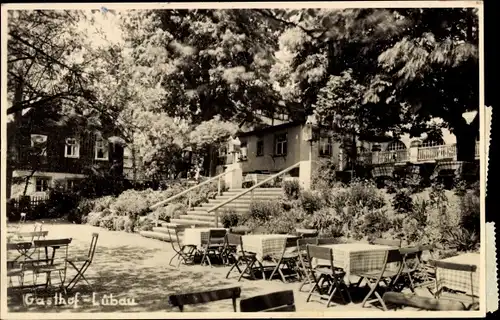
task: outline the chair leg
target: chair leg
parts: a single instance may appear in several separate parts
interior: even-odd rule
[[[368,284],[370,287],[371,288],[369,293],[366,296],[363,301],[361,306],[364,307],[366,303],[371,296],[375,291],[378,285],[379,284],[369,283]]]

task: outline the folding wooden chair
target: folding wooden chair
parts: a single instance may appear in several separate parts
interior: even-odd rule
[[[382,245],[394,247],[401,247],[402,241],[403,240],[399,240],[383,239],[379,238],[374,240],[373,243],[377,245]]]
[[[362,303],[362,308],[368,303],[370,304],[376,301],[380,302],[384,310],[387,310],[386,306],[379,292],[383,289],[380,285],[380,283],[385,283],[385,291],[391,291],[394,289],[394,285],[398,278],[401,272],[403,264],[402,263],[402,257],[398,249],[386,250],[383,264],[381,268],[382,269],[364,272],[357,275],[366,280],[370,289],[369,293],[367,294]],[[397,268],[390,268],[389,263],[397,264]],[[373,295],[375,295],[376,299],[369,300]]]
[[[272,280],[277,271],[281,277],[282,281],[286,283],[286,279],[292,277],[299,277],[298,269],[298,265],[299,253],[297,247],[297,241],[300,237],[289,237],[285,240],[281,254],[278,256],[271,256],[272,260],[276,265],[270,276],[268,280]],[[285,275],[282,270],[286,269],[292,272],[289,274]]]
[[[413,278],[414,274],[419,270],[421,261],[422,250],[420,246],[415,247],[410,247],[398,249],[402,257],[402,268],[400,276],[397,280],[395,284],[397,286],[403,286],[397,291],[401,291],[407,285],[414,294],[415,290],[415,284]]]
[[[240,300],[240,312],[285,312],[289,311],[296,312],[293,290],[287,290],[285,291],[275,292],[268,294],[260,295]]]
[[[462,311],[467,310],[466,306],[462,302],[458,301],[448,300],[439,300],[431,298],[426,297],[418,296],[414,294],[405,294],[398,292],[386,292],[383,296],[383,301],[385,302],[386,306],[390,305],[399,308],[407,306],[423,310],[434,311]]]
[[[202,240],[202,247],[203,255],[200,264],[204,265],[205,261],[207,261],[209,266],[212,267],[212,262],[211,264],[210,256],[214,257],[218,257],[223,260],[222,256],[224,248],[225,243],[225,239],[227,231],[224,229],[210,229],[208,240]]]
[[[430,293],[434,295],[434,293],[430,287],[434,285],[435,279],[435,269],[430,263],[431,260],[434,260],[434,252],[435,246],[431,244],[427,244],[425,245],[420,245],[420,250],[421,248],[422,253],[420,257],[420,270],[423,277],[422,283],[417,286],[422,287],[426,287]],[[428,252],[431,259],[424,259],[424,252]]]
[[[299,261],[299,273],[303,280],[299,288],[299,293],[305,285],[311,284],[315,284],[314,275],[311,271],[312,269],[311,262],[308,258],[307,253],[307,245],[316,245],[317,239],[315,238],[305,238],[297,240],[297,245],[299,256],[298,255]]]
[[[172,266],[172,261],[176,258],[178,259],[178,263],[177,267],[179,267],[182,262],[185,264],[193,264],[197,253],[197,248],[193,245],[183,245],[179,238],[179,234],[180,228],[178,225],[172,224],[163,224],[167,229],[169,237],[169,241],[175,253],[173,257],[169,260],[169,265]],[[171,229],[174,229],[174,236],[172,233]]]
[[[236,310],[236,301],[241,295],[241,287],[231,287],[233,288],[219,289],[201,292],[172,295],[169,296],[169,302],[173,307],[178,307],[182,313],[185,305],[189,305],[205,303],[223,300],[230,299],[232,300],[234,313]]]
[[[38,259],[29,261],[29,268],[33,271],[34,283],[36,286],[38,275],[41,274],[46,274],[46,288],[52,284],[52,272],[58,272],[60,281],[60,287],[66,295],[67,292],[64,284],[66,277],[69,245],[73,239],[69,238],[64,239],[42,240],[35,240],[33,244],[34,248],[38,249]],[[56,249],[60,249],[64,250],[64,258],[56,259],[55,252]],[[49,258],[47,248],[52,246],[52,257]],[[40,258],[40,253],[42,248],[45,249],[45,258]]]
[[[9,279],[9,286],[13,287],[12,277],[18,277],[20,287],[22,287],[24,282],[24,273],[25,269],[24,268],[26,260],[30,258],[25,253],[31,249],[32,243],[30,242],[18,242],[14,243],[7,243],[7,251],[16,251],[22,255],[10,260],[7,258],[7,276]]]
[[[345,292],[350,302],[352,301],[348,288],[344,280],[346,273],[334,267],[334,263],[333,250],[330,248],[311,245],[307,245],[307,252],[309,261],[313,262],[313,259],[329,261],[330,267],[315,266],[312,270],[314,274],[313,278],[316,284],[310,290],[306,301],[308,302],[313,295],[321,298],[325,298],[324,283],[328,284],[326,294],[328,298],[326,307],[328,308],[336,292],[339,292],[344,303],[348,303],[341,292]],[[313,293],[318,289],[318,294]]]
[[[258,264],[263,276],[263,279],[265,279],[265,275],[262,264],[257,260],[255,253],[247,252],[244,250],[243,243],[241,235],[229,233],[226,238],[228,245],[236,247],[236,250],[232,252],[235,261],[231,267],[225,277],[228,278],[231,272],[236,268],[240,274],[238,281],[240,281],[244,274],[249,274],[253,279],[257,279],[254,273],[254,266],[256,262]],[[245,269],[241,270],[240,267],[243,263]]]
[[[87,256],[80,257],[76,257],[72,259],[68,259],[67,261],[74,269],[77,273],[71,280],[66,287],[66,290],[69,291],[74,288],[80,279],[83,279],[87,284],[87,285],[91,287],[91,285],[84,275],[86,271],[91,264],[92,263],[96,248],[96,246],[99,235],[98,233],[92,233],[92,237],[89,249]],[[78,268],[76,264],[80,264],[82,265]]]
[[[436,270],[435,285],[435,291],[434,295],[436,299],[440,300],[444,298],[448,300],[453,300],[462,302],[468,309],[479,309],[479,302],[474,294],[474,286],[475,288],[473,273],[477,271],[477,266],[473,265],[461,264],[449,262],[431,260],[430,263]],[[457,272],[456,281],[467,281],[468,283],[471,294],[466,293],[462,294],[457,292],[453,293],[445,291],[446,287],[442,280],[440,281],[437,276],[437,268]],[[469,273],[470,274],[464,277],[459,272]],[[475,285],[479,287],[479,284]]]

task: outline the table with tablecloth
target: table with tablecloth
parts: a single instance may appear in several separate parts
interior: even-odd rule
[[[365,243],[344,243],[340,244],[320,245],[323,247],[331,248],[334,261],[334,267],[342,268],[346,273],[346,281],[352,275],[368,272],[376,270],[380,270],[383,266],[386,252],[394,247],[382,245],[377,245]],[[314,266],[318,264],[325,265],[329,265],[329,261],[323,260],[316,261],[316,259],[312,261],[312,265]]]
[[[475,272],[463,271],[445,269],[437,268],[436,273],[436,278],[440,286],[443,286],[449,289],[455,290],[478,296],[480,285],[479,273],[480,265],[480,253],[466,253],[460,255],[440,260],[446,262],[468,265],[473,265],[477,266],[477,270]],[[472,292],[471,289],[471,282],[472,284]]]
[[[243,246],[244,250],[250,252],[255,253],[258,261],[262,262],[264,258],[281,254],[287,238],[292,237],[297,237],[292,235],[278,234],[254,234],[250,235],[243,235],[242,238]]]
[[[186,245],[192,245],[200,248],[203,241],[208,241],[209,235],[210,230],[228,230],[224,228],[186,228],[184,231],[184,235],[183,244]]]

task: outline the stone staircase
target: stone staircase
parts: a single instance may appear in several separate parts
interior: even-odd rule
[[[223,193],[222,195],[210,200],[208,203],[204,203],[198,206],[193,208],[184,215],[182,215],[177,219],[173,219],[168,223],[162,222],[158,227],[154,227],[152,231],[143,231],[139,233],[145,237],[158,239],[159,240],[168,241],[169,238],[168,231],[174,236],[175,232],[172,228],[173,225],[177,225],[182,229],[193,227],[215,227],[215,212],[206,212],[211,208],[231,198],[245,190],[246,189],[232,189]],[[218,209],[220,216],[224,211],[229,210],[237,213],[244,214],[248,212],[252,201],[276,200],[282,196],[283,192],[281,188],[256,188],[253,191],[246,194]],[[219,227],[222,227],[220,217],[219,219]]]

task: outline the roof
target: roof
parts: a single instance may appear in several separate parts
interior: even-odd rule
[[[272,126],[266,126],[266,127],[246,132],[238,132],[237,135],[238,137],[242,137],[256,135],[263,134],[267,133],[281,130],[292,127],[303,125],[303,122],[293,121],[289,122],[278,125]]]

